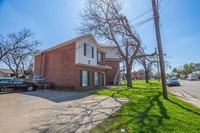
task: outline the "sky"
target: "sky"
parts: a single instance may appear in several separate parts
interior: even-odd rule
[[[80,24],[80,13],[84,7],[85,0],[15,0],[0,0],[0,31],[3,35],[7,35],[8,33],[17,32],[26,27],[36,34],[35,38],[41,42],[40,50],[43,50],[78,36],[76,29]],[[186,63],[200,63],[200,6],[199,8],[200,2],[199,0],[159,0],[160,6],[159,5],[160,13],[160,23],[163,51],[166,55],[165,60],[171,64],[172,68],[181,66]],[[130,23],[134,26],[142,41],[142,45],[150,54],[157,47],[154,23],[153,19],[144,23],[140,23],[152,17],[152,10],[151,0],[124,0],[125,4],[124,13],[130,21]],[[136,18],[145,12],[151,10],[151,11],[141,17]],[[0,64],[0,67],[5,67],[5,65]],[[169,68],[167,71],[168,72],[172,71]]]

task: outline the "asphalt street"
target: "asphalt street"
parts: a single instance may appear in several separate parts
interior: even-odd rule
[[[182,86],[177,87],[173,87],[174,90],[177,90],[182,92],[186,95],[190,95],[192,97],[200,99],[200,81],[191,81],[183,80],[179,80],[179,81],[181,85]]]

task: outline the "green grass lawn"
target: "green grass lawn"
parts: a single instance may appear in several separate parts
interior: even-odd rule
[[[145,132],[151,133],[159,132],[157,133],[164,132],[173,132],[184,133],[182,132],[189,133],[200,133],[200,109],[197,108],[181,100],[180,100],[169,94],[169,100],[164,100],[162,96],[161,85],[158,81],[150,81],[150,83],[146,84],[145,81],[133,81],[133,88],[121,87],[99,91],[95,93],[98,95],[105,95],[113,97],[120,97],[127,98],[131,99],[118,110],[106,119],[101,123],[91,130],[92,133],[109,133],[114,132],[119,133],[121,129],[125,129],[125,132],[130,133]]]

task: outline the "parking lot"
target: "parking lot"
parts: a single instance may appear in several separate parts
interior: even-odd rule
[[[2,93],[0,95],[0,128],[1,126],[0,132],[5,133],[54,133],[59,132],[63,133],[72,132],[87,132],[94,126],[110,115],[112,113],[118,109],[121,105],[125,103],[129,99],[110,98],[112,97],[91,95],[90,92],[84,92],[80,93],[74,92],[65,92],[57,91],[39,90],[41,91],[28,92],[10,93],[6,94]]]

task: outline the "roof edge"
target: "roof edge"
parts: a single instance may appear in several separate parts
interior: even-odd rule
[[[54,50],[59,48],[65,46],[74,42],[76,42],[84,38],[88,37],[92,37],[93,40],[94,38],[95,43],[98,44],[96,40],[95,39],[92,34],[87,34],[85,35],[79,36],[75,38],[69,40],[61,43],[59,44],[46,49],[38,53],[34,54],[34,56],[40,55],[40,54]]]

